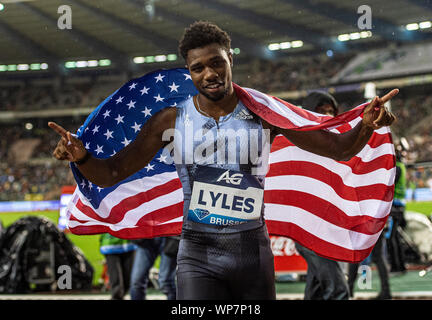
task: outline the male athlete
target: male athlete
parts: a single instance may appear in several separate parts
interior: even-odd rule
[[[158,151],[170,143],[163,136],[166,130],[175,128],[181,134],[174,137],[174,149],[177,153],[176,168],[184,190],[184,214],[182,234],[179,248],[177,279],[178,284],[177,299],[275,299],[274,264],[269,238],[263,216],[263,188],[270,143],[276,135],[281,134],[302,149],[338,160],[347,160],[357,154],[365,145],[375,129],[390,125],[394,120],[394,116],[384,108],[383,104],[397,94],[398,90],[394,90],[382,98],[376,97],[364,111],[363,120],[353,129],[343,134],[335,134],[324,130],[301,132],[274,127],[250,112],[237,97],[232,84],[232,74],[233,58],[230,52],[230,36],[216,25],[200,21],[187,28],[179,45],[179,51],[184,58],[193,82],[199,93],[178,105],[161,110],[145,123],[135,141],[109,159],[97,159],[87,152],[81,141],[55,123],[50,122],[49,126],[62,137],[53,153],[57,159],[72,161],[86,178],[100,187],[112,186],[146,166]],[[226,152],[224,138],[217,134],[223,129],[240,133],[234,151]],[[253,145],[252,140],[262,142],[256,144],[256,152],[246,152],[248,158],[244,159],[244,147]],[[194,139],[180,139],[188,134],[191,129],[194,137],[205,137],[199,143]],[[183,146],[187,143],[193,143],[192,148]],[[204,148],[202,142],[208,143]],[[249,141],[244,142],[245,136]]]

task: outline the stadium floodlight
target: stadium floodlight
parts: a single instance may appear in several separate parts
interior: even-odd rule
[[[341,41],[341,42],[350,40],[350,35],[348,34],[342,34],[338,35],[338,40]]]
[[[280,49],[287,49],[291,48],[291,43],[289,42],[282,42],[278,45],[280,45]]]
[[[86,61],[76,61],[76,67],[79,68],[83,68],[88,66],[88,62]]]
[[[151,63],[155,62],[155,57],[153,56],[148,56],[145,58],[145,62],[147,63]]]
[[[48,69],[48,64],[46,63],[41,63],[40,65],[40,69],[44,70]]]
[[[177,55],[175,54],[168,54],[167,56],[167,60],[169,61],[173,61],[177,60]],[[235,50],[234,51],[235,53]]]
[[[109,59],[102,59],[100,60],[99,61],[99,66],[110,66],[111,64],[111,60]]]
[[[8,65],[7,68],[8,71],[16,71],[17,69],[17,65],[15,64],[10,64],[12,65]]]
[[[167,59],[166,55],[156,55],[155,58],[155,62],[165,62]]]
[[[372,32],[370,31],[364,31],[360,32],[360,37],[363,38],[367,38],[372,36]]]
[[[88,67],[97,67],[99,64],[97,60],[89,60],[87,61]]]
[[[0,72],[3,72],[8,70],[7,65],[0,65]]]
[[[69,61],[65,62],[65,67],[68,68],[74,68],[76,67],[75,62],[76,61]]]
[[[294,48],[298,48],[303,46],[303,41],[299,40],[296,40],[291,42],[291,47]]]
[[[411,23],[406,25],[406,29],[410,31],[417,30],[419,29],[419,25],[416,23]]]
[[[30,70],[38,70],[42,69],[40,67],[40,63],[33,63],[31,64],[30,65]]]
[[[29,70],[30,66],[27,64],[18,64],[17,66],[17,70],[20,71],[25,71]]]
[[[353,32],[355,33],[350,33],[350,40],[356,40],[361,38],[361,36],[359,32]]]
[[[133,58],[133,62],[137,64],[140,64],[145,62],[145,57],[139,56],[141,57],[135,57]]]
[[[280,50],[280,44],[278,43],[272,43],[268,45],[268,49],[272,51],[279,50]]]
[[[4,10],[4,6],[5,7],[1,2],[0,4],[0,11]]]
[[[423,21],[425,22],[421,22],[420,21],[419,26],[421,29],[431,28],[432,26],[432,22],[430,21]]]

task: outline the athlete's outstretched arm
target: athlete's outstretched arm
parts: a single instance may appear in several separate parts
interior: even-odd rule
[[[104,159],[93,158],[87,151],[80,140],[60,126],[52,121],[48,123],[49,127],[58,133],[61,137],[52,155],[59,160],[65,160],[73,162],[78,162],[77,167],[84,176],[93,183],[101,187],[106,187],[114,185],[146,166],[153,158],[160,148],[164,147],[170,141],[163,141],[162,137],[164,130],[175,127],[176,112],[176,108],[165,108],[153,116],[143,125],[141,130],[134,141],[110,158]]]
[[[391,125],[396,117],[384,107],[384,103],[388,101],[396,95],[400,90],[394,89],[381,98],[375,97],[365,109],[362,121],[351,130],[341,134],[332,133],[326,130],[304,131],[298,131],[286,129],[276,128],[276,132],[283,135],[293,143],[303,149],[314,153],[320,155],[328,157],[338,161],[345,161],[350,159],[362,150],[371,137],[373,131],[382,127]]]

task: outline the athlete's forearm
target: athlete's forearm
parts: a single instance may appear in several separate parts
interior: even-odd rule
[[[349,160],[360,152],[364,147],[370,139],[374,131],[374,129],[366,125],[361,121],[351,130],[339,135],[340,145],[340,152],[339,161],[345,161]]]
[[[166,108],[153,116],[149,121],[144,124],[140,132],[134,141],[118,152],[113,156],[107,159],[99,159],[92,157],[88,158],[83,164],[77,164],[77,167],[84,176],[93,183],[101,187],[107,187],[112,186],[125,179],[136,172],[140,170],[150,162],[160,149],[170,142],[162,139],[164,131],[175,126],[176,108]]]
[[[306,131],[298,131],[278,128],[276,132],[283,135],[298,147],[307,151],[339,161],[345,161],[350,159],[358,153],[366,144],[370,138],[373,132],[373,128],[366,126],[361,122],[351,130],[342,134],[334,133],[326,130]]]

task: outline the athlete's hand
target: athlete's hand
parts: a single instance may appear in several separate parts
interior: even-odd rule
[[[59,160],[65,160],[73,162],[83,159],[87,152],[83,144],[80,139],[76,138],[71,132],[67,131],[59,125],[53,122],[48,122],[48,126],[56,132],[62,137],[58,142],[53,154],[54,157]]]
[[[396,118],[384,105],[388,101],[390,100],[399,93],[399,89],[393,89],[388,93],[384,96],[380,98],[380,97],[376,96],[365,109],[363,117],[363,124],[373,129],[378,129],[384,126],[389,126],[393,123]]]

